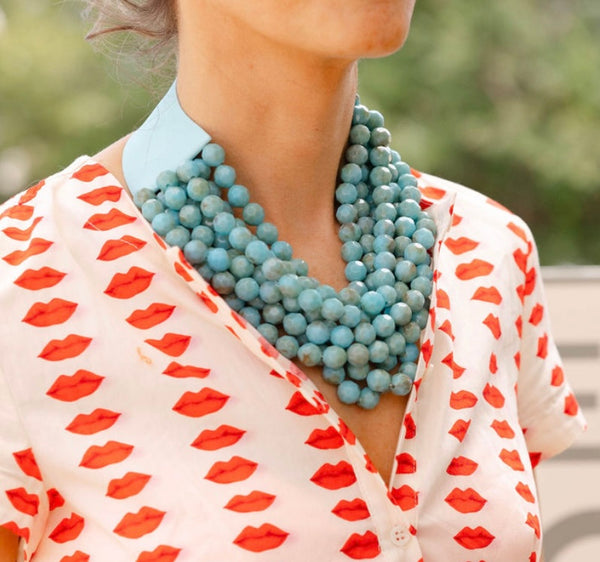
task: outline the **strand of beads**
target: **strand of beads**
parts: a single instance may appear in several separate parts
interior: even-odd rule
[[[249,189],[236,183],[236,171],[225,163],[225,151],[215,143],[207,144],[198,159],[185,162],[175,171],[160,173],[155,189],[141,189],[134,198],[143,215],[168,244],[181,247],[186,258],[226,301],[287,358],[297,358],[306,366],[323,365],[323,379],[337,386],[338,397],[343,402],[370,409],[376,406],[383,391],[403,395],[410,391],[416,372],[421,332],[426,327],[432,283],[430,250],[435,242],[435,223],[419,204],[421,196],[409,167],[390,146],[390,137],[380,113],[369,110],[357,100],[344,161],[335,195],[338,204],[336,212],[348,286],[338,292],[309,276],[306,262],[293,258],[292,246],[278,239],[277,227],[266,221],[262,206],[250,201]]]

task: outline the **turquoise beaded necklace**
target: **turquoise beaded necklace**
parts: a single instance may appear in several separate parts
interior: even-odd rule
[[[410,392],[416,374],[420,335],[427,323],[432,280],[430,251],[435,243],[436,226],[429,214],[421,209],[417,181],[397,152],[389,148],[390,135],[379,112],[370,110],[356,100],[345,158],[339,173],[340,182],[335,191],[337,218],[348,285],[339,292],[309,276],[306,262],[293,258],[292,246],[278,239],[277,227],[266,221],[263,207],[251,201],[248,189],[236,182],[236,171],[225,163],[225,150],[214,142],[205,145],[199,157],[183,162],[176,170],[159,173],[154,188],[143,188],[133,194],[135,203],[155,230],[169,245],[181,247],[186,258],[232,308],[254,326],[285,358],[298,359],[306,366],[321,366],[324,380],[337,386],[339,401],[372,410],[384,391],[403,396]]]

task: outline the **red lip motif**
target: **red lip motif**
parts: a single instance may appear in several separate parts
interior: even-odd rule
[[[516,450],[509,451],[503,448],[499,456],[501,460],[515,471],[524,471],[524,467],[521,461],[518,451]]]
[[[344,500],[340,500],[332,510],[334,514],[342,519],[349,521],[354,521],[363,520],[369,517],[370,515],[367,505],[361,498],[356,498],[351,501]]]
[[[445,320],[443,324],[439,327],[440,330],[444,332],[454,341],[455,337],[452,330],[452,326],[449,320]]]
[[[181,276],[185,281],[189,282],[193,280],[192,276],[190,275],[186,269],[181,263],[177,262],[174,263],[174,268],[177,274]]]
[[[513,257],[516,264],[519,269],[522,273],[526,272],[528,257],[528,255],[520,249],[518,249],[513,252]]]
[[[1,231],[8,237],[14,240],[21,241],[28,241],[31,236],[33,231],[37,225],[42,219],[42,217],[36,217],[30,226],[26,229],[21,229],[14,227],[7,227]]]
[[[454,488],[444,500],[454,509],[462,513],[472,513],[480,511],[484,506],[487,500],[484,498],[473,489],[469,488],[462,490],[458,488]]]
[[[110,283],[104,293],[114,298],[123,299],[131,298],[144,291],[148,288],[152,280],[154,273],[149,272],[141,268],[135,266],[130,268],[127,273],[118,273],[114,275]]]
[[[160,524],[165,514],[165,512],[149,507],[144,506],[136,513],[127,513],[121,520],[114,529],[113,532],[125,538],[139,538],[154,531]]]
[[[137,309],[125,320],[134,327],[141,329],[148,329],[157,325],[168,319],[172,314],[176,307],[175,306],[162,303],[154,303],[145,309]]]
[[[494,535],[490,534],[485,528],[479,526],[475,528],[465,527],[457,534],[453,537],[456,542],[466,549],[473,550],[487,547],[495,538]]]
[[[538,339],[537,356],[538,357],[544,360],[547,356],[548,346],[548,336],[549,335],[545,334],[543,336]]]
[[[413,439],[416,435],[416,424],[413,418],[411,412],[405,415],[403,423],[405,430],[405,439]]]
[[[539,539],[541,535],[539,517],[528,512],[527,517],[526,524],[531,527],[534,531],[537,538]]]
[[[512,439],[515,435],[514,431],[506,420],[494,420],[490,426],[495,430],[499,437],[503,438]]]
[[[72,175],[72,178],[84,182],[90,182],[97,178],[108,174],[108,171],[104,167],[99,164],[89,164],[84,166],[77,171]]]
[[[112,426],[117,420],[121,414],[107,409],[98,408],[89,414],[81,414],[75,417],[73,421],[65,429],[77,434],[90,435],[104,430]]]
[[[356,442],[356,438],[354,434],[340,417],[339,422],[339,430],[340,434],[344,439],[347,442],[351,445],[354,445]]]
[[[117,209],[113,208],[108,213],[98,213],[91,216],[83,226],[84,229],[87,229],[101,231],[106,231],[137,221],[136,217],[125,214]]]
[[[491,352],[489,364],[489,369],[492,374],[496,373],[498,369],[497,364],[497,358],[495,354]]]
[[[43,359],[50,361],[58,361],[75,357],[80,355],[88,347],[92,340],[91,338],[74,334],[71,334],[62,340],[51,340],[44,348],[38,356]]]
[[[298,415],[305,416],[319,415],[325,412],[323,405],[316,405],[311,403],[302,395],[300,391],[296,391],[291,397],[286,409]]]
[[[475,259],[470,262],[461,264],[457,266],[455,273],[458,278],[462,280],[470,280],[475,278],[489,275],[492,272],[494,268],[493,264],[483,260]]]
[[[45,180],[41,180],[41,181],[27,189],[21,196],[19,199],[19,204],[24,204],[34,199],[38,193],[41,188],[45,185]]]
[[[78,199],[94,206],[98,206],[107,201],[115,202],[119,200],[121,195],[122,189],[117,186],[110,185],[99,188],[93,190],[79,196]]]
[[[331,426],[324,430],[318,429],[313,430],[305,443],[313,447],[320,449],[335,449],[343,446],[344,442],[342,437],[338,431],[332,426]]]
[[[443,289],[438,289],[436,292],[436,307],[439,308],[450,309],[450,303],[448,295]]]
[[[408,453],[402,453],[396,456],[397,467],[396,470],[396,474],[411,474],[416,472],[417,465],[416,460],[413,456]]]
[[[478,466],[478,463],[468,458],[463,456],[459,456],[452,459],[446,470],[447,473],[451,475],[470,475],[474,473]]]
[[[260,344],[262,353],[267,357],[276,358],[280,355],[276,348],[267,341],[264,337],[260,336],[259,339]]]
[[[537,303],[533,308],[530,315],[528,322],[536,327],[540,323],[543,318],[544,312],[544,308],[541,304]]]
[[[446,195],[446,191],[442,190],[442,189],[431,186],[424,186],[426,187],[419,188],[422,194],[427,198],[437,200],[442,199]],[[415,173],[416,171],[411,170],[411,172],[416,177],[420,177],[421,173]]]
[[[145,342],[166,354],[173,357],[177,357],[183,354],[189,345],[191,337],[187,335],[171,333],[166,333],[161,340],[151,339],[146,339]]]
[[[238,536],[233,541],[236,545],[246,550],[254,552],[262,552],[278,548],[286,539],[290,534],[269,523],[263,523],[260,527],[246,526]]]
[[[524,498],[528,502],[535,503],[535,499],[532,492],[528,485],[527,485],[522,482],[520,482],[516,485],[515,489],[520,496]]]
[[[440,361],[447,366],[452,370],[453,374],[453,378],[456,379],[462,376],[462,375],[466,369],[456,363],[453,358],[453,352],[450,352],[445,358]]]
[[[516,365],[519,370],[520,367],[520,362],[521,358],[520,356],[520,352],[516,352],[514,356],[514,360]]]
[[[475,405],[478,400],[474,394],[469,391],[462,390],[456,393],[451,393],[450,402],[450,407],[453,409],[462,409],[471,408]]]
[[[270,507],[277,496],[259,491],[254,491],[247,495],[235,495],[223,508],[242,513],[263,511]]]
[[[134,472],[128,472],[121,478],[111,480],[109,483],[106,495],[115,499],[124,499],[136,495],[141,492],[151,478],[151,476],[146,474]]]
[[[491,313],[484,319],[483,324],[487,326],[490,330],[495,339],[499,339],[501,335],[501,329],[498,317]]]
[[[89,562],[90,558],[90,556],[78,550],[72,555],[70,556],[65,556],[61,558],[60,562]]]
[[[579,407],[577,401],[572,392],[565,397],[564,408],[564,413],[567,415],[574,416],[578,413]]]
[[[140,554],[136,560],[136,562],[174,562],[177,558],[181,550],[167,545],[161,545],[153,551],[145,551]]]
[[[496,408],[502,408],[505,402],[505,399],[501,391],[496,387],[488,383],[485,387],[483,391],[483,396],[486,401],[492,406]]]
[[[31,206],[23,204],[19,204],[14,206],[10,207],[0,214],[0,219],[6,217],[17,220],[23,220],[21,221],[29,220],[33,214],[34,208]]]
[[[102,261],[112,261],[130,254],[139,250],[145,246],[146,242],[132,236],[124,235],[120,239],[110,240],[104,243],[96,259]]]
[[[176,378],[197,378],[201,379],[207,377],[210,373],[210,369],[206,368],[191,366],[188,365],[184,366],[176,362],[171,362],[162,374]]]
[[[390,495],[392,501],[404,511],[410,510],[416,507],[418,503],[418,493],[411,487],[407,485],[404,485],[398,488],[392,488]]]
[[[510,230],[525,242],[528,243],[528,239],[523,229],[518,226],[512,222],[507,223],[507,228]]]
[[[20,528],[14,521],[10,521],[10,522],[0,525],[0,528],[5,528],[22,538],[27,542],[29,542],[30,536],[30,532],[29,528]]]
[[[86,468],[95,469],[99,469],[111,464],[119,463],[128,457],[132,453],[134,446],[115,441],[108,441],[104,446],[92,446],[88,448],[79,465]]]
[[[30,243],[27,249],[23,250],[17,250],[3,257],[2,259],[11,265],[15,266],[19,265],[30,257],[44,253],[53,243],[53,242],[40,238],[33,238]]]
[[[57,543],[64,543],[76,539],[84,528],[84,519],[80,516],[72,512],[70,518],[64,518],[54,529],[49,536],[50,539]]]
[[[34,456],[31,448],[13,453],[15,460],[23,473],[34,478],[41,481],[42,477],[38,466]]]
[[[238,442],[246,432],[237,428],[227,425],[222,425],[214,430],[205,430],[201,432],[191,445],[194,447],[203,450],[216,450],[230,446]]]
[[[81,398],[89,395],[96,391],[105,378],[86,370],[78,370],[75,374],[70,376],[64,375],[59,376],[47,392],[46,394],[51,397],[58,400],[69,402],[75,401]]]
[[[471,251],[477,247],[480,243],[465,237],[461,237],[456,239],[450,238],[446,238],[445,244],[450,250],[453,254],[458,255]]]
[[[33,305],[22,320],[24,322],[37,327],[45,327],[63,323],[71,317],[78,305],[76,303],[56,298],[47,303],[38,302]]]
[[[473,300],[477,300],[491,303],[492,304],[499,305],[502,301],[502,297],[500,293],[497,288],[492,286],[493,287],[479,287],[475,292],[471,298]]]
[[[173,406],[173,410],[183,415],[191,417],[200,417],[217,411],[224,407],[230,397],[206,386],[200,391],[196,393],[189,391],[183,394],[179,401]]]
[[[340,550],[348,557],[354,560],[375,558],[380,552],[380,548],[377,536],[371,531],[367,531],[363,534],[353,533],[344,544]]]
[[[460,442],[462,442],[469,428],[471,420],[467,421],[460,419],[453,424],[448,433],[454,437]]]
[[[28,269],[17,278],[13,283],[20,287],[29,290],[38,290],[54,286],[62,280],[66,274],[49,267],[44,267],[38,270]]]
[[[52,489],[47,490],[47,494],[49,505],[49,511],[53,510],[64,505],[65,501],[61,494],[54,488],[50,488]]]
[[[421,354],[424,360],[426,366],[428,366],[430,361],[433,349],[432,345],[430,340],[429,339],[425,341],[421,347]]]
[[[352,467],[347,461],[341,461],[334,465],[327,463],[323,464],[313,475],[310,479],[314,484],[329,490],[337,490],[351,485],[356,482],[356,476]]]
[[[245,480],[253,474],[257,468],[258,464],[249,460],[238,456],[234,456],[229,461],[225,462],[219,461],[214,464],[204,478],[215,483],[226,484]]]
[[[197,293],[198,296],[209,310],[213,313],[217,313],[218,311],[218,307],[211,297],[204,292],[201,292]]]
[[[28,493],[25,488],[21,487],[19,488],[12,489],[5,492],[10,502],[17,510],[30,516],[34,516],[38,513],[39,503],[39,498],[37,495]]]

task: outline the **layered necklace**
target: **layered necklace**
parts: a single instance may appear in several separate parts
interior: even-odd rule
[[[236,171],[226,163],[224,148],[214,143],[207,144],[197,158],[183,162],[176,170],[159,173],[154,189],[143,188],[134,194],[135,203],[155,230],[169,245],[181,247],[186,258],[236,312],[254,326],[285,357],[298,360],[306,366],[322,366],[323,379],[336,386],[339,401],[372,410],[378,403],[382,393],[409,394],[416,374],[420,337],[427,324],[432,285],[431,250],[435,242],[436,226],[429,214],[420,207],[421,194],[410,168],[390,146],[390,136],[381,114],[362,105],[357,98],[335,195],[337,218],[347,285],[340,292],[308,275],[307,263],[294,257],[290,244],[279,239],[276,226],[265,221],[265,210],[251,199],[247,188],[236,182]]]

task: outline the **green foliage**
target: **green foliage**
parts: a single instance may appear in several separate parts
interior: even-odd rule
[[[532,227],[539,244],[543,263],[600,263],[600,236],[595,235],[600,203],[600,4],[597,0],[511,0],[475,2],[471,0],[418,0],[411,33],[405,48],[391,58],[361,62],[361,94],[367,103],[382,109],[403,157],[415,167],[478,189],[520,214]],[[56,171],[82,153],[92,154],[137,126],[150,109],[152,96],[139,84],[145,82],[138,69],[107,59],[84,42],[85,25],[80,21],[80,2],[58,3],[47,0],[4,0],[0,9],[0,179],[0,195]],[[1,9],[6,15],[2,26]]]

